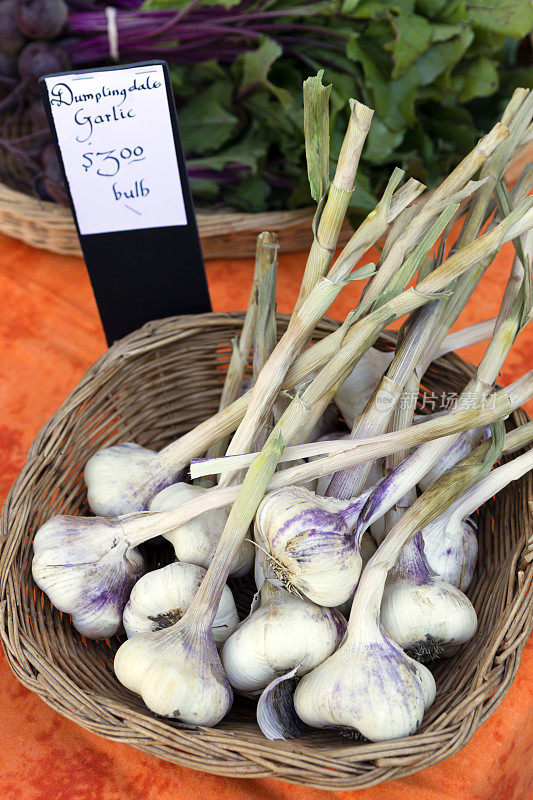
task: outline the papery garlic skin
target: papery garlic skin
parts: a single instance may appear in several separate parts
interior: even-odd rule
[[[256,713],[257,721],[260,728],[265,737],[270,740],[287,740],[299,737],[305,732],[305,726],[296,713],[294,707],[294,693],[297,683],[296,675],[297,666],[284,675],[276,678],[264,689],[259,698]]]
[[[227,520],[229,512],[229,508],[220,508],[204,512],[188,522],[165,533],[164,537],[171,542],[179,561],[200,566],[207,569],[210,564]],[[180,482],[165,488],[152,499],[149,506],[150,511],[167,511],[175,509],[187,502],[200,497],[210,489]],[[245,540],[241,545],[233,561],[230,573],[234,578],[247,574],[253,566],[254,547],[251,541]]]
[[[173,718],[185,723],[214,726],[226,715],[232,705],[233,693],[222,668],[213,636],[209,630],[205,635],[180,621],[171,627],[156,632],[144,633],[127,640],[117,651],[114,662],[114,669],[118,679],[125,687],[140,695],[148,708],[158,715]]]
[[[371,741],[382,741],[399,738],[416,732],[421,724],[425,709],[433,702],[435,695],[435,682],[428,669],[407,656],[397,644],[378,631],[377,627],[365,637],[348,639],[333,655],[301,679],[295,691],[294,702],[297,714],[306,724],[319,728],[336,728],[358,732]]]
[[[133,587],[129,600],[124,608],[123,623],[128,638],[144,633],[169,627],[180,619],[189,607],[205,575],[206,570],[196,565],[176,562],[142,576]],[[239,618],[231,590],[226,584],[223,590],[212,629],[215,641],[220,647],[233,632],[239,623]]]
[[[122,612],[133,586],[145,570],[144,560],[138,550],[130,545],[122,536],[120,520],[112,520],[71,516],[58,516],[48,521],[38,530],[33,543],[34,553],[32,564],[32,574],[37,585],[46,593],[53,605],[63,612],[71,614],[74,627],[83,635],[96,639],[105,639],[115,634],[122,627]]]
[[[471,639],[477,630],[477,616],[474,608],[466,596],[456,587],[434,578],[417,586],[412,580],[401,578],[391,580],[385,588],[381,609],[381,623],[386,634],[404,649],[416,652],[417,648],[433,647],[444,649],[462,644]]]
[[[132,512],[147,510],[150,500],[162,489],[179,478],[162,467],[158,453],[134,443],[122,443],[97,451],[87,462],[84,472],[84,477],[87,488],[88,502],[91,509],[98,516],[115,517]]]
[[[436,576],[446,583],[457,587],[464,593],[471,583],[478,555],[478,543],[475,525],[470,520],[452,520],[440,517],[421,531],[424,542],[424,552],[429,566]]]
[[[298,592],[317,604],[329,607],[339,605],[349,599],[355,590],[361,569],[361,558],[357,544],[351,532],[359,511],[366,498],[365,494],[353,502],[319,497],[302,487],[293,486],[273,491],[265,496],[256,515],[256,540],[270,555],[269,566],[288,590]]]
[[[351,429],[356,418],[364,409],[392,361],[394,356],[394,351],[382,352],[371,346],[358,362],[351,373],[341,385],[333,400],[341,412],[347,425]]]
[[[254,694],[261,691],[276,678],[297,667],[296,674],[304,674],[333,653],[340,643],[346,628],[345,620],[338,611],[319,606],[273,585],[266,579],[262,586],[260,604],[256,602],[250,614],[227,640],[221,652],[221,660],[227,676],[234,689],[243,694]]]

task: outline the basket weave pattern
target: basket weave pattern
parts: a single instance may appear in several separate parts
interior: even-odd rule
[[[533,493],[532,474],[511,485],[483,508],[479,516],[479,558],[469,595],[478,612],[479,628],[475,637],[455,657],[436,664],[437,698],[416,735],[386,743],[358,743],[321,730],[290,742],[268,742],[255,724],[255,703],[237,696],[231,714],[215,729],[191,729],[175,721],[154,717],[138,698],[117,682],[111,665],[120,639],[96,643],[80,636],[34,584],[31,574],[32,539],[39,525],[56,513],[88,513],[82,474],[84,463],[100,446],[130,439],[157,450],[216,411],[232,340],[243,324],[241,314],[211,314],[168,319],[150,323],[113,346],[89,371],[34,440],[26,463],[3,507],[0,561],[0,633],[9,663],[17,678],[57,711],[97,734],[130,744],[153,755],[195,769],[236,777],[271,777],[326,789],[356,789],[403,776],[441,761],[459,750],[499,704],[516,674],[522,649],[533,626],[533,596],[528,590],[533,572],[533,528],[530,515]],[[434,392],[461,391],[473,369],[454,354],[435,362],[424,381],[424,389]],[[248,579],[233,585],[240,612],[245,613],[253,590]],[[325,319],[316,330],[318,338],[332,331],[338,324]],[[519,409],[508,422],[511,427],[523,423],[528,417]],[[286,329],[287,317],[279,314],[279,331]],[[391,347],[391,336],[383,338],[380,346]]]

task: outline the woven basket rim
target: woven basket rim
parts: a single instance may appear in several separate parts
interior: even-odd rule
[[[520,504],[514,495],[500,500],[511,506],[505,513],[519,515],[520,538],[512,553],[506,555],[499,587],[502,608],[498,621],[483,648],[466,706],[453,709],[420,733],[392,743],[344,743],[323,741],[324,735],[318,732],[304,739],[291,742],[269,742],[245,723],[232,728],[232,722],[224,722],[215,729],[203,728],[193,729],[153,717],[146,709],[83,689],[61,664],[55,663],[42,630],[24,630],[17,616],[21,580],[12,567],[25,544],[16,540],[17,525],[25,529],[26,499],[38,482],[52,446],[52,436],[67,427],[68,418],[87,402],[93,383],[99,386],[117,377],[130,361],[171,344],[242,325],[243,313],[215,313],[177,317],[151,322],[116,343],[95,362],[33,441],[25,464],[7,496],[1,513],[0,566],[0,634],[9,665],[19,681],[53,708],[88,730],[194,769],[234,777],[269,777],[323,789],[349,789],[369,787],[385,780],[406,776],[449,757],[463,746],[503,699],[518,669],[520,654],[533,627],[533,594],[528,589],[533,573],[533,559],[523,557],[533,550],[533,527],[527,509],[533,502],[531,474],[520,481]],[[437,362],[447,366],[448,374],[469,378],[473,369],[453,353]],[[340,323],[326,319],[321,324],[322,333],[335,329]],[[520,410],[514,414],[513,425],[525,421],[528,416]],[[391,345],[395,335],[385,335],[383,346]],[[279,323],[286,325],[289,316],[278,314]],[[498,500],[490,513],[498,512]]]

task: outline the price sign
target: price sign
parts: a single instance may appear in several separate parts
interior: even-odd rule
[[[186,173],[167,67],[164,62],[146,62],[137,64],[44,76],[39,83],[61,163],[85,258],[108,339],[113,341],[151,318],[210,310],[202,258]],[[124,305],[125,296],[135,305],[117,314],[117,301]]]

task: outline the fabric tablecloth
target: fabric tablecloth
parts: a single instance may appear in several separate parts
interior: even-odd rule
[[[106,347],[88,277],[81,259],[56,256],[0,235],[0,468],[0,502],[21,468],[33,437]],[[229,779],[181,768],[89,733],[47,707],[38,697],[21,686],[10,671],[2,651],[0,658],[0,797],[4,800],[181,800],[197,796],[201,800],[239,800],[243,798],[267,800],[315,800],[327,793],[270,779]],[[533,639],[525,647],[517,677],[499,708],[456,756],[413,776],[357,792],[338,793],[362,800],[419,798],[425,800],[528,800],[533,797]],[[247,304],[253,264],[248,260],[210,262],[206,266],[213,307],[217,312],[243,309]],[[496,315],[512,258],[512,249],[508,245],[494,262],[461,319],[460,326]],[[305,254],[280,256],[278,284],[278,310],[290,312],[305,263]],[[519,338],[501,373],[504,385],[533,366],[533,324]],[[341,319],[352,306],[358,285],[351,284],[331,309],[331,316]],[[476,362],[484,348],[477,345],[460,352],[466,358]]]

